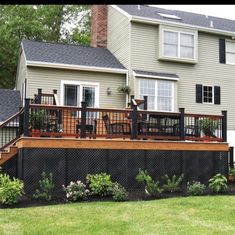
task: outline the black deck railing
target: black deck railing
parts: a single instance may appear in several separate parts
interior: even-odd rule
[[[180,109],[180,112],[159,112],[139,110],[135,104],[131,108],[125,109],[113,109],[91,108],[87,107],[85,102],[82,102],[81,108],[68,106],[63,106],[36,104],[30,104],[28,100],[25,107],[28,111],[29,117],[24,129],[26,135],[33,136],[48,136],[86,138],[96,138],[100,137],[105,138],[147,139],[168,140],[184,140],[207,141],[226,141],[227,114],[224,110],[221,115],[212,115],[185,113],[185,109]]]
[[[0,151],[2,151],[20,137],[21,134],[23,134],[23,126],[24,112],[24,108],[21,108],[18,113],[15,114],[3,122],[0,126]]]

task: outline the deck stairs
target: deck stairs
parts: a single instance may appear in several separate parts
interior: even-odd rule
[[[18,147],[16,146],[10,146],[8,147],[2,151],[0,153],[0,165],[1,165],[12,158],[13,157],[18,153]]]

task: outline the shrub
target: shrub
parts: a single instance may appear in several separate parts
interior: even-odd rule
[[[10,176],[6,174],[0,174],[0,200],[2,204],[11,205],[17,203],[20,197],[24,194],[24,189],[23,191],[24,186],[23,181],[20,180],[15,178],[11,179],[10,180]]]
[[[230,168],[229,170],[229,174],[235,177],[235,168]]]
[[[112,194],[114,202],[115,201],[126,201],[128,198],[128,193],[124,187],[122,185],[117,182],[116,182],[114,183],[113,183],[110,189],[110,190]]]
[[[178,177],[175,175],[171,176],[173,177],[171,179],[167,174],[162,177],[165,181],[165,183],[162,187],[164,191],[169,192],[176,192],[180,190],[180,187],[184,177],[184,175],[182,174]]]
[[[139,182],[143,183],[145,188],[145,193],[149,196],[155,196],[161,193],[162,191],[162,190],[159,186],[159,181],[155,182],[152,178],[148,173],[147,170],[145,170],[139,169],[139,171],[136,177],[136,180]]]
[[[227,185],[227,179],[224,175],[220,174],[217,174],[207,181],[209,182],[209,187],[212,191],[217,193],[222,192],[226,190],[228,186]]]
[[[87,195],[88,195],[89,191],[90,190],[86,189],[86,185],[80,181],[79,180],[75,182],[71,181],[69,185],[66,188],[64,185],[62,186],[64,191],[65,191],[67,199],[73,201],[79,201],[85,199],[86,199]]]
[[[97,174],[88,174],[86,178],[87,180],[88,185],[90,190],[91,195],[104,196],[111,195],[110,188],[112,185],[111,176],[105,173],[99,173]]]
[[[198,196],[203,194],[206,188],[207,187],[203,184],[199,182],[195,181],[194,181],[190,184],[188,181],[187,186],[187,193],[190,195],[194,196]]]
[[[52,199],[52,195],[54,188],[53,179],[52,173],[48,173],[48,175],[46,172],[42,172],[41,177],[42,175],[42,180],[39,180],[39,185],[40,189],[36,189],[36,191],[34,195],[32,196],[35,198],[39,198],[44,199],[48,201],[50,201]]]

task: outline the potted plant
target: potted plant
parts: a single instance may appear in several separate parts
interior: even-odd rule
[[[46,111],[44,110],[34,110],[34,111],[30,113],[29,117],[30,121],[30,126],[32,130],[32,132],[37,132],[41,130],[44,130],[46,127]]]
[[[230,167],[229,172],[228,178],[229,182],[235,182],[235,168],[231,168]]]
[[[128,95],[128,101],[129,99],[129,95],[131,91],[131,90],[130,86],[126,85],[122,85],[118,87],[118,92],[123,93]]]
[[[204,134],[207,137],[212,138],[210,137],[216,138],[215,133],[215,131],[219,128],[219,124],[218,120],[217,120],[210,118],[204,118],[198,121],[199,130],[201,130]]]

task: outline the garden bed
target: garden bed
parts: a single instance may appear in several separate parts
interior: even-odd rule
[[[64,204],[73,203],[64,198],[66,197],[65,196],[55,197],[55,196],[49,201],[41,199],[36,199],[31,196],[24,195],[19,201],[17,204],[11,205],[6,205],[0,204],[0,208],[20,208],[31,207],[44,206],[62,204]],[[157,200],[171,198],[188,197],[189,195],[185,192],[187,191],[183,190],[179,192],[168,193],[164,192],[154,197],[147,197],[143,191],[130,191],[128,195],[128,201],[138,201],[153,200]],[[235,183],[229,183],[228,186],[227,190],[223,192],[217,193],[206,190],[204,194],[202,196],[230,195],[235,195]],[[111,196],[101,197],[91,196],[84,200],[80,202],[80,203],[84,202],[113,201],[113,200]]]

